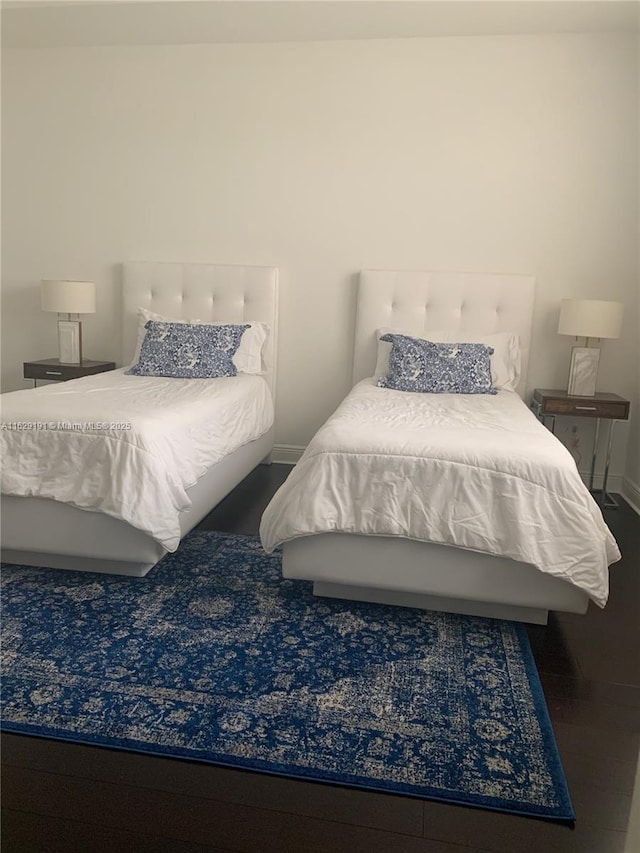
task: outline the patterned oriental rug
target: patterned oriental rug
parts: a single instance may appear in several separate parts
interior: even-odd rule
[[[2,574],[2,728],[6,731],[179,758],[569,822],[575,817],[527,636],[522,624],[371,604],[314,598],[309,583],[281,579],[280,554],[266,555],[256,537],[194,531],[144,579],[9,566]]]

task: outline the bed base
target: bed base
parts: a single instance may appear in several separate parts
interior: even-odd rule
[[[542,624],[546,624],[549,609],[583,614],[587,609],[589,600],[587,594],[567,582],[543,573],[531,565],[504,558],[457,548],[395,537],[337,533],[323,533],[291,540],[283,545],[283,577],[313,581],[316,595],[412,607]]]
[[[168,552],[154,539],[119,519],[78,508],[49,499],[19,497],[3,495],[1,505],[2,539],[1,558],[5,563],[142,577]],[[273,428],[261,437],[242,446],[211,467],[187,493],[193,502],[191,508],[179,516],[182,537],[199,523],[213,508],[261,462],[269,462],[273,444]]]
[[[546,625],[548,618],[548,609],[524,607],[514,605],[496,604],[421,594],[378,590],[346,585],[315,582],[313,586],[314,596],[327,597],[439,611],[491,618],[525,622]]]

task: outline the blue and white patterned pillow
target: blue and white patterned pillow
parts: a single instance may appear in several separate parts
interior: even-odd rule
[[[379,339],[393,344],[389,359],[389,373],[378,380],[378,386],[397,390],[430,393],[485,394],[497,394],[492,386],[490,356],[494,352],[493,348],[477,343],[436,343],[399,334],[386,334]]]
[[[239,346],[243,333],[250,325],[214,325],[171,322],[160,322],[149,320],[145,325],[146,330],[138,362],[125,372],[131,375],[182,378],[210,378],[238,375],[232,358]]]

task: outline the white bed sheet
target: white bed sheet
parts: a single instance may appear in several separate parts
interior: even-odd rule
[[[370,378],[358,383],[313,439],[300,460],[265,511],[259,532],[268,553],[287,540],[323,532],[340,532],[404,537],[503,556],[533,565],[584,590],[601,607],[608,597],[608,565],[621,558],[618,547],[603,519],[601,511],[586,488],[568,451],[534,416],[515,392],[501,391],[496,395],[417,394],[378,388]]]
[[[263,435],[273,425],[273,403],[269,389],[263,377],[245,375],[213,379],[185,379],[127,376],[122,369],[67,382],[1,395],[1,432],[2,468],[1,489],[3,494],[49,498],[87,510],[100,512],[123,520],[159,541],[169,552],[177,549],[180,539],[179,513],[192,505],[186,492],[211,466],[241,446]]]

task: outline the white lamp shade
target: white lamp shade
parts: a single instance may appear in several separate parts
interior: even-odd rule
[[[621,329],[623,312],[622,303],[612,301],[564,299],[561,304],[558,333],[577,337],[598,338],[619,338]]]
[[[59,313],[82,314],[96,313],[95,293],[95,283],[86,281],[52,280],[43,280],[41,287],[41,310]]]

